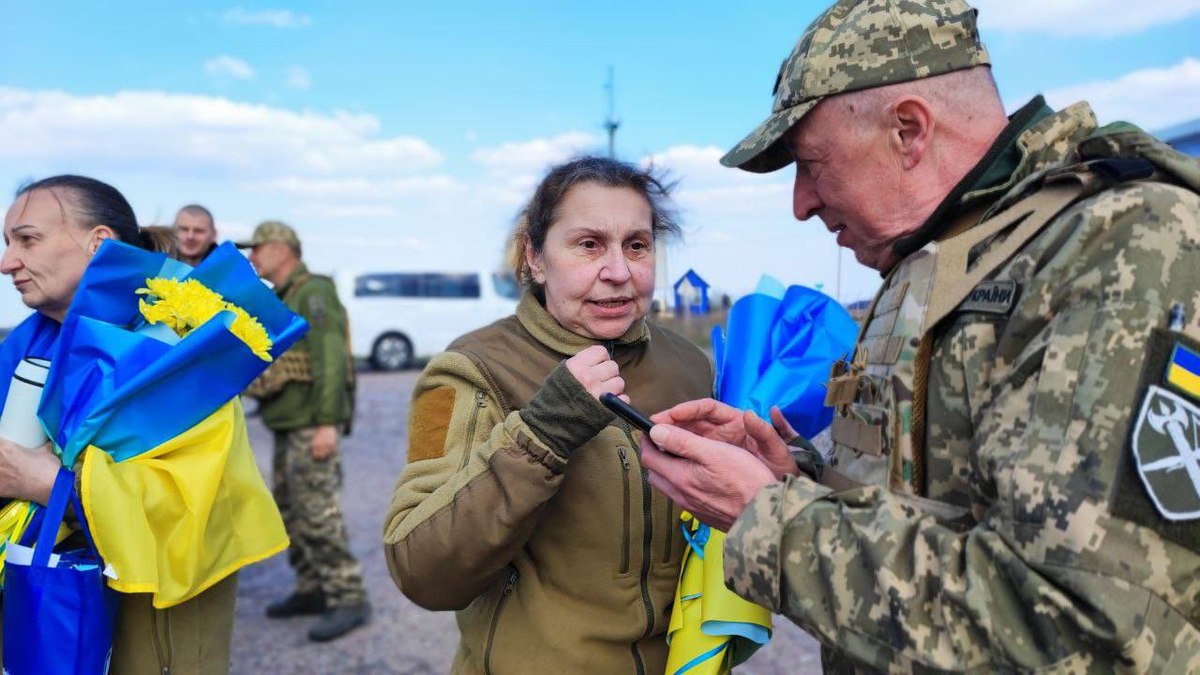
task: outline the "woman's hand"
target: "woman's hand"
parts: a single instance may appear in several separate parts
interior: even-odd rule
[[[52,452],[49,443],[33,449],[23,447],[4,439],[0,439],[0,496],[18,499],[26,499],[44,505],[48,502],[61,462]]]
[[[629,403],[629,398],[623,394],[625,382],[620,376],[618,364],[610,358],[608,352],[603,346],[595,345],[585,349],[565,361],[566,368],[577,381],[594,397],[598,399],[605,393],[613,393]]]

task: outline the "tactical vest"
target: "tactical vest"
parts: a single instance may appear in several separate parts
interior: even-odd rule
[[[997,282],[982,289],[979,285],[996,273],[1067,207],[1112,185],[1114,181],[1086,163],[1047,173],[1040,189],[976,225],[981,212],[966,213],[953,222],[945,235],[902,260],[889,274],[867,312],[852,359],[834,364],[825,402],[836,409],[831,431],[833,446],[821,482],[838,491],[866,485],[886,486],[897,493],[926,496],[924,452],[926,387],[938,324],[955,310],[979,302],[1014,301],[1016,289]]]
[[[305,350],[294,346],[275,359],[267,369],[248,385],[243,394],[260,399],[270,398],[281,392],[286,385],[292,382],[311,383],[313,379],[310,354]],[[346,386],[351,402],[351,421],[355,410],[356,376],[352,354],[348,314],[343,311],[343,328],[345,339],[345,351],[347,358],[347,369]],[[298,290],[314,276],[310,273],[302,275],[295,280],[285,293],[282,299],[285,304],[293,300]]]

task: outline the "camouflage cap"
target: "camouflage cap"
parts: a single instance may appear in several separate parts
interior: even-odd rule
[[[239,248],[252,248],[257,245],[272,241],[281,241],[286,243],[296,250],[300,249],[300,242],[295,230],[285,223],[277,220],[269,220],[260,223],[255,229],[250,239],[236,242],[235,245]]]
[[[988,54],[978,36],[974,10],[962,0],[839,0],[810,24],[777,74],[772,115],[721,159],[723,165],[758,173],[774,171],[790,164],[793,160],[779,139],[826,96],[913,80],[990,63]]]

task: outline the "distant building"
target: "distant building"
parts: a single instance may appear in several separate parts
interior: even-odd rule
[[[691,269],[690,269],[674,283],[674,304],[677,313],[709,314],[709,305],[708,290],[710,285]]]
[[[864,299],[849,303],[844,306],[854,320],[861,323],[870,307],[872,301],[869,299]]]
[[[1163,140],[1182,152],[1194,156],[1200,157],[1200,118],[1161,130],[1156,135]]]

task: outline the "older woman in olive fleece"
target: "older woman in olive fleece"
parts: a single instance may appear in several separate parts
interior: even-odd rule
[[[655,251],[663,236],[678,231],[663,203],[668,190],[659,179],[635,167],[608,159],[583,158],[552,169],[540,185],[520,219],[514,242],[514,269],[527,287],[515,315],[464,336],[431,361],[415,388],[410,420],[408,464],[396,487],[383,538],[391,575],[405,595],[425,608],[457,611],[461,637],[454,673],[662,673],[667,659],[666,631],[683,548],[678,509],[649,484],[636,449],[641,434],[613,416],[597,399],[606,392],[621,395],[646,412],[710,394],[713,372],[708,358],[688,341],[645,320],[655,285]]]

